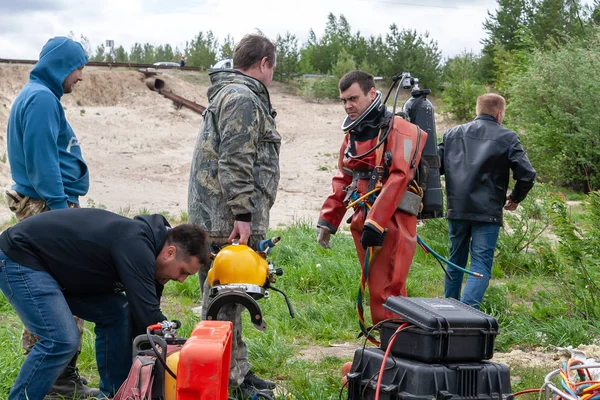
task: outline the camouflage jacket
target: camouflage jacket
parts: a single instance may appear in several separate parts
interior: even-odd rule
[[[281,138],[276,129],[274,118],[275,113],[271,106],[268,89],[259,81],[236,71],[226,70],[210,74],[212,86],[208,89],[209,105],[205,112],[195,147],[191,168],[188,195],[189,221],[205,227],[211,237],[227,237],[232,232],[235,215],[252,214],[251,222],[252,234],[265,235],[269,224],[269,212],[275,200],[280,175],[279,168],[279,155]]]

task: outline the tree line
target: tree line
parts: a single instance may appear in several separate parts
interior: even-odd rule
[[[339,60],[349,57],[357,67],[364,67],[374,74],[382,76],[391,76],[405,70],[419,71],[421,80],[430,87],[438,87],[441,75],[442,56],[437,43],[427,32],[421,34],[415,30],[400,29],[397,25],[392,24],[385,36],[364,36],[359,31],[353,32],[348,20],[342,15],[336,16],[331,12],[328,16],[324,34],[320,38],[310,28],[307,42],[301,44],[295,34],[287,32],[283,35],[277,35],[275,40],[277,45],[277,59],[276,80],[285,81],[297,74],[330,74]],[[183,48],[173,47],[169,44],[135,43],[129,51],[122,46],[117,46],[111,54],[103,43],[92,50],[87,38],[82,35],[81,40],[92,61],[145,63],[149,64],[160,61],[170,61],[179,62],[182,56],[186,58],[186,65],[204,69],[213,65],[219,59],[232,57],[235,44],[231,35],[220,41],[210,31],[201,31],[191,40],[186,42]]]

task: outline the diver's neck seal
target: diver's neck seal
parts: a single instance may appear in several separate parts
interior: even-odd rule
[[[381,112],[381,107],[385,107],[384,106],[381,101],[382,99],[382,94],[380,91],[376,91],[376,97],[369,107],[358,117],[354,120],[351,120],[347,115],[342,124],[341,128],[345,133],[357,127],[370,112],[377,108]]]

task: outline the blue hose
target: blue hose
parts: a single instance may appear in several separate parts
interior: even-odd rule
[[[476,273],[468,270],[457,265],[451,262],[436,252],[430,247],[417,235],[417,243],[429,253],[430,253],[437,259],[447,264],[448,266],[463,272],[470,275],[477,277],[482,277],[481,274]]]

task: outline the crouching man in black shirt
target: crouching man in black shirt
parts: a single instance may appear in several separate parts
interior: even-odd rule
[[[33,216],[4,231],[0,236],[0,288],[25,325],[39,340],[25,360],[9,396],[9,400],[41,400],[78,349],[79,333],[72,314],[95,323],[97,364],[100,377],[100,388],[104,395],[112,396],[126,378],[132,363],[130,312],[136,325],[144,327],[167,319],[160,310],[160,297],[164,286],[170,279],[181,282],[211,261],[206,232],[194,224],[183,224],[172,228],[162,215],[144,215],[130,219],[101,209],[67,209],[48,212]]]

